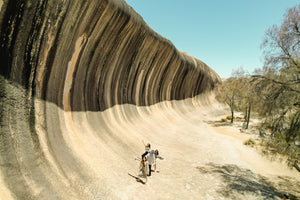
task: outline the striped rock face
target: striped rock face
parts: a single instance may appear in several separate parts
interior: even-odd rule
[[[132,179],[127,177],[127,172],[136,168],[137,162],[125,160],[130,156],[140,155],[144,148],[140,141],[154,139],[149,132],[153,131],[157,138],[167,139],[171,136],[151,130],[151,121],[144,120],[161,114],[157,121],[172,121],[172,117],[194,110],[195,106],[210,104],[210,93],[220,81],[219,76],[203,62],[176,49],[170,41],[154,32],[135,11],[122,0],[25,0],[15,1],[0,1],[1,10],[0,14],[1,82],[0,88],[1,118],[0,152],[0,196],[4,199],[97,199],[105,197],[112,199],[122,197],[113,186],[120,182],[128,185]],[[183,104],[177,104],[175,100],[190,101]],[[175,111],[175,107],[180,107],[180,112]],[[142,126],[142,121],[148,125]],[[124,174],[126,178],[119,178]],[[167,120],[162,116],[168,116]]]

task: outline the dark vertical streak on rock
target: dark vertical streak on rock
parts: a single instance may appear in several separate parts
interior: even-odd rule
[[[24,60],[24,68],[22,76],[24,83],[21,84],[25,86],[26,90],[27,89],[31,88],[34,89],[34,86],[32,84],[35,78],[34,74],[35,74],[38,63],[37,63],[40,50],[40,46],[43,39],[44,29],[42,29],[42,23],[46,20],[44,12],[45,12],[46,8],[47,1],[38,1],[34,15],[32,21],[33,22],[27,38],[25,49]],[[29,82],[31,72],[32,74],[33,72],[31,83]]]
[[[4,3],[3,7],[5,7],[5,11],[3,13],[2,8],[3,16],[1,13],[1,22],[0,45],[1,43],[0,50],[1,66],[0,71],[1,75],[2,75],[8,79],[12,78],[11,77],[10,75],[13,57],[13,50],[14,50],[20,23],[21,22],[24,10],[24,7],[25,1],[21,1],[14,2],[16,1],[8,1],[7,4]]]

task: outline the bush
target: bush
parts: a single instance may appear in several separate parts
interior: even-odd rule
[[[246,145],[250,145],[251,146],[255,145],[255,141],[254,140],[250,138],[250,139],[247,140],[242,144]]]
[[[222,122],[227,122],[227,119],[226,118],[222,118],[221,121]]]
[[[229,114],[226,118],[227,120],[231,120],[232,118],[231,114],[230,116]]]

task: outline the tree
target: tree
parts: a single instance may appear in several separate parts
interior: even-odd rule
[[[288,10],[284,17],[284,22],[279,28],[277,25],[273,25],[270,29],[267,30],[265,38],[261,46],[265,50],[264,52],[265,56],[266,66],[279,70],[284,73],[295,72],[300,73],[299,51],[300,49],[300,3],[299,5]],[[300,77],[295,77],[298,82]]]
[[[276,136],[283,136],[287,142],[295,140],[297,136],[300,137],[300,133],[296,131],[300,124],[299,125],[300,117],[299,119],[300,91],[300,5],[299,5],[288,10],[284,17],[284,20],[281,26],[273,25],[266,33],[266,37],[263,42],[262,47],[264,49],[265,59],[265,66],[262,75],[254,77],[256,81],[257,90],[263,98],[264,104],[264,108],[261,112],[265,115],[268,115],[270,118],[269,122],[271,126],[272,134]]]
[[[270,128],[275,144],[280,144],[281,147],[285,145],[288,147],[297,140],[300,140],[300,4],[288,10],[284,16],[284,21],[280,26],[274,25],[269,29],[267,30],[265,38],[261,46],[264,50],[265,60],[265,65],[261,71],[256,70],[259,73],[253,76],[254,90],[260,98],[260,114],[266,117],[265,126]]]
[[[234,117],[234,112],[236,105],[235,100],[237,93],[238,89],[237,80],[234,78],[227,78],[229,79],[225,80],[223,84],[219,85],[218,90],[219,88],[219,93],[216,98],[221,102],[226,104],[230,107],[231,113],[231,123],[233,123]]]
[[[248,72],[246,72],[241,66],[240,68],[234,71],[233,71],[232,75],[236,78],[238,83],[237,108],[238,111],[244,111],[244,118],[247,122],[246,128],[247,130],[250,122],[251,110],[253,98],[252,97],[252,91],[250,85]]]
[[[226,104],[230,107],[231,113],[231,123],[233,123],[234,117],[234,111],[240,111],[244,104],[243,101],[246,94],[245,91],[248,91],[247,85],[246,72],[242,69],[244,68],[240,68],[232,72],[232,77],[225,80],[223,84],[219,86],[219,94],[217,97],[218,100]]]

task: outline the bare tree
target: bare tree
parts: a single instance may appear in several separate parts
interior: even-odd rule
[[[231,113],[231,123],[233,123],[234,119],[234,112],[236,111],[240,111],[243,106],[244,108],[245,102],[245,97],[247,93],[248,90],[247,85],[246,72],[242,69],[244,68],[240,68],[238,69],[233,71],[232,73],[232,77],[225,80],[223,84],[219,87],[219,94],[217,97],[218,100],[226,104],[230,107]],[[247,112],[248,114],[248,108],[247,110],[246,114]]]
[[[234,117],[234,112],[236,107],[236,103],[235,101],[237,94],[238,87],[237,82],[238,81],[234,78],[228,78],[228,79],[224,81],[222,85],[219,85],[218,90],[219,88],[219,94],[217,95],[217,99],[221,102],[226,104],[230,107],[231,113],[231,123],[233,123]]]
[[[296,72],[300,73],[299,50],[300,52],[300,3],[299,5],[288,10],[285,15],[284,20],[281,26],[274,25],[266,31],[266,36],[262,44],[262,47],[264,50],[266,65],[267,66],[278,69],[284,72],[296,71]],[[299,77],[295,78],[299,81]]]
[[[246,72],[241,66],[240,68],[234,71],[233,71],[232,75],[238,80],[238,90],[237,106],[237,110],[240,111],[244,111],[244,118],[247,122],[246,128],[247,130],[250,122],[251,110],[253,98],[251,87],[250,88],[249,76],[248,72]]]

